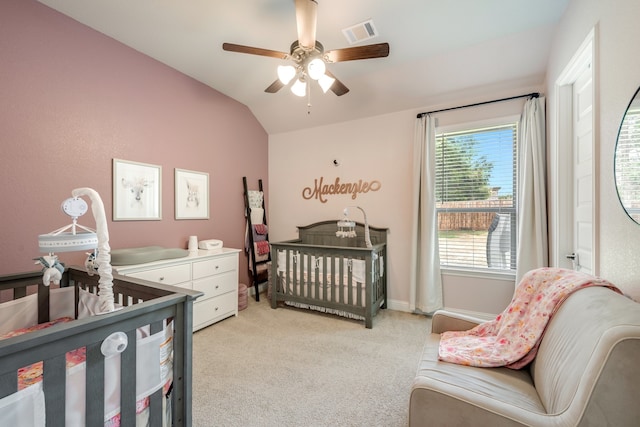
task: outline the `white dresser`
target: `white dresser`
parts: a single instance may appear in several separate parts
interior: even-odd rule
[[[197,254],[191,254],[187,257],[157,261],[143,264],[120,266],[112,267],[116,272],[123,275],[175,286],[196,290],[205,293],[194,302],[193,317],[193,330],[195,331],[231,316],[238,316],[238,255],[241,250],[228,248],[210,251],[199,250]]]

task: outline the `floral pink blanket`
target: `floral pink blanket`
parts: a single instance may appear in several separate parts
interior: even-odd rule
[[[493,320],[483,323],[468,331],[450,331],[442,333],[439,348],[439,360],[477,367],[493,367],[504,366],[514,369],[521,369],[534,359],[539,344],[549,320],[568,296],[576,290],[591,286],[605,286],[621,294],[619,289],[607,281],[587,274],[565,269],[553,268],[540,268],[527,273],[519,283],[513,298],[507,308]]]

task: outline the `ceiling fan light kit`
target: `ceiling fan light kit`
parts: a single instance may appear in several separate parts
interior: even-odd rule
[[[324,94],[325,93],[326,93],[332,86],[336,80],[336,79],[325,74],[319,78],[318,82]]]
[[[306,73],[310,78],[314,80],[318,80],[325,75],[326,66],[323,60],[319,57],[315,57],[309,61],[306,67]]]
[[[297,96],[301,97],[305,96],[307,87],[307,84],[303,77],[301,77],[295,81],[291,88],[292,93],[293,93]]]
[[[304,96],[309,89],[308,78],[316,80],[324,93],[330,89],[339,97],[349,92],[348,88],[341,82],[327,69],[326,64],[331,63],[363,59],[369,59],[385,57],[389,56],[389,43],[383,43],[332,50],[325,52],[321,43],[316,40],[317,10],[317,0],[294,0],[295,4],[298,39],[291,44],[289,53],[229,43],[223,43],[223,50],[228,51],[283,59],[292,61],[294,65],[280,65],[277,69],[278,79],[264,90],[268,93],[276,93],[283,87],[294,81],[290,89],[296,96]],[[373,34],[377,35],[374,30]]]
[[[277,67],[277,72],[279,80],[285,85],[286,85],[295,77],[296,73],[296,68],[291,65],[281,65]]]

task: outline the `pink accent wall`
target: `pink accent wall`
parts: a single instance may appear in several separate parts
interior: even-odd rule
[[[242,248],[244,238],[243,175],[255,189],[260,177],[268,189],[268,135],[246,106],[33,0],[3,0],[0,4],[0,181],[2,245],[0,249],[0,275],[37,269],[31,258],[40,256],[36,237],[72,222],[60,209],[60,204],[76,187],[91,187],[101,194],[109,220],[110,245],[112,249],[151,245],[186,248],[188,236],[222,239],[227,247]],[[162,165],[162,221],[112,221],[112,158]],[[174,220],[174,172],[176,168],[210,173],[210,220]],[[63,253],[59,257],[67,264],[83,264],[84,254]],[[240,280],[248,283],[246,255],[240,254]],[[94,228],[93,216],[89,213],[78,222]]]

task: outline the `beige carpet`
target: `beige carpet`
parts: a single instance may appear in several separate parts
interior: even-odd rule
[[[330,315],[287,307],[272,310],[264,295],[259,303],[250,298],[248,309],[239,312],[239,316],[230,318],[195,333],[193,351],[193,425],[197,427],[261,426],[381,426],[385,427],[406,426],[410,387],[417,368],[419,357],[430,326],[427,317],[383,309],[374,319],[373,329],[366,329],[361,322]]]

